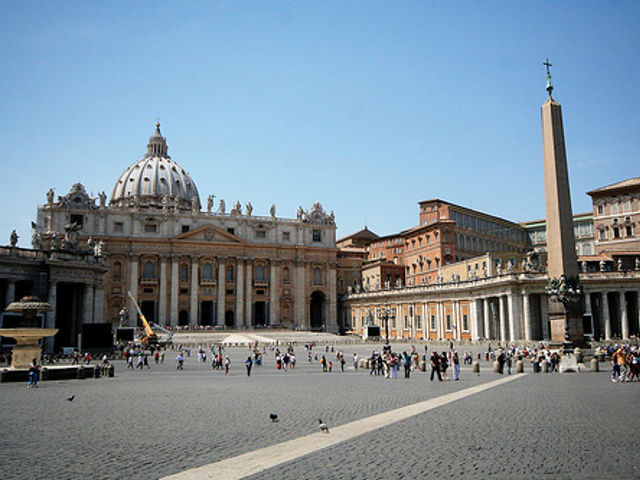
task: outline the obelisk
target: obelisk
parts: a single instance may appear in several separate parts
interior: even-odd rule
[[[546,212],[546,223],[548,262],[547,273],[550,280],[564,278],[578,280],[578,266],[575,243],[570,192],[561,107],[552,97],[553,88],[549,69],[550,65],[547,59],[544,65],[547,69],[547,84],[548,98],[541,108]],[[549,317],[552,342],[559,343],[568,340],[575,344],[584,344],[584,338],[581,311],[574,302],[568,307],[560,302],[554,301],[549,303]]]

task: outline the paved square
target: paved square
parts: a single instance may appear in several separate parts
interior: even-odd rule
[[[263,367],[254,368],[249,379],[242,364],[249,352],[247,348],[227,348],[233,363],[229,376],[198,363],[194,355],[186,360],[185,371],[176,371],[171,352],[163,365],[152,364],[150,370],[126,370],[123,362],[116,362],[116,378],[43,382],[38,389],[28,389],[22,384],[0,384],[1,429],[0,458],[3,479],[48,478],[158,479],[318,432],[318,418],[322,418],[331,428],[499,379],[483,360],[480,377],[464,366],[460,382],[429,382],[428,374],[416,372],[409,379],[385,380],[348,365],[347,372],[340,372],[333,352],[325,355],[334,362],[334,372],[323,373],[318,363],[308,363],[303,347],[296,347],[298,365],[294,371],[277,371],[268,350]],[[421,478],[436,476],[471,478],[597,478],[616,475],[620,478],[637,478],[639,474],[634,452],[639,450],[637,404],[639,384],[612,384],[607,372],[570,374],[532,374],[528,364],[525,376],[369,432],[255,474],[248,478],[314,479],[319,478]],[[341,346],[348,360],[353,352],[369,354],[371,346]],[[267,416],[274,411],[281,421],[273,424]],[[77,395],[72,403],[65,400],[70,394]]]

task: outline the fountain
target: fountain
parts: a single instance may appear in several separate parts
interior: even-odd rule
[[[20,313],[22,317],[17,328],[0,328],[0,335],[7,337],[13,338],[17,341],[12,352],[12,363],[10,368],[14,370],[21,369],[27,369],[31,361],[35,358],[39,365],[41,362],[41,350],[39,342],[42,338],[54,335],[59,331],[55,328],[39,328],[38,321],[36,315],[39,313],[49,312],[53,310],[50,304],[42,301],[38,297],[28,296],[16,302],[12,302],[6,309],[7,312]]]

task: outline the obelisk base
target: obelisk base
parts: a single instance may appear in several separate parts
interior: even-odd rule
[[[582,316],[580,312],[570,311],[567,314],[569,338],[568,343],[565,337],[565,313],[562,311],[549,311],[549,318],[551,341],[552,346],[561,347],[565,350],[572,350],[577,346],[584,346],[585,342],[582,321]]]

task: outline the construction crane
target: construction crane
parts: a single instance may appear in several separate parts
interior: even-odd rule
[[[135,306],[144,327],[145,332],[141,340],[142,348],[148,349],[152,349],[157,346],[160,342],[158,337],[151,327],[149,323],[146,319],[139,306],[136,300],[133,296],[129,290],[128,295],[131,300]],[[171,339],[171,334],[164,329],[161,329],[170,334],[169,335],[169,342]]]

